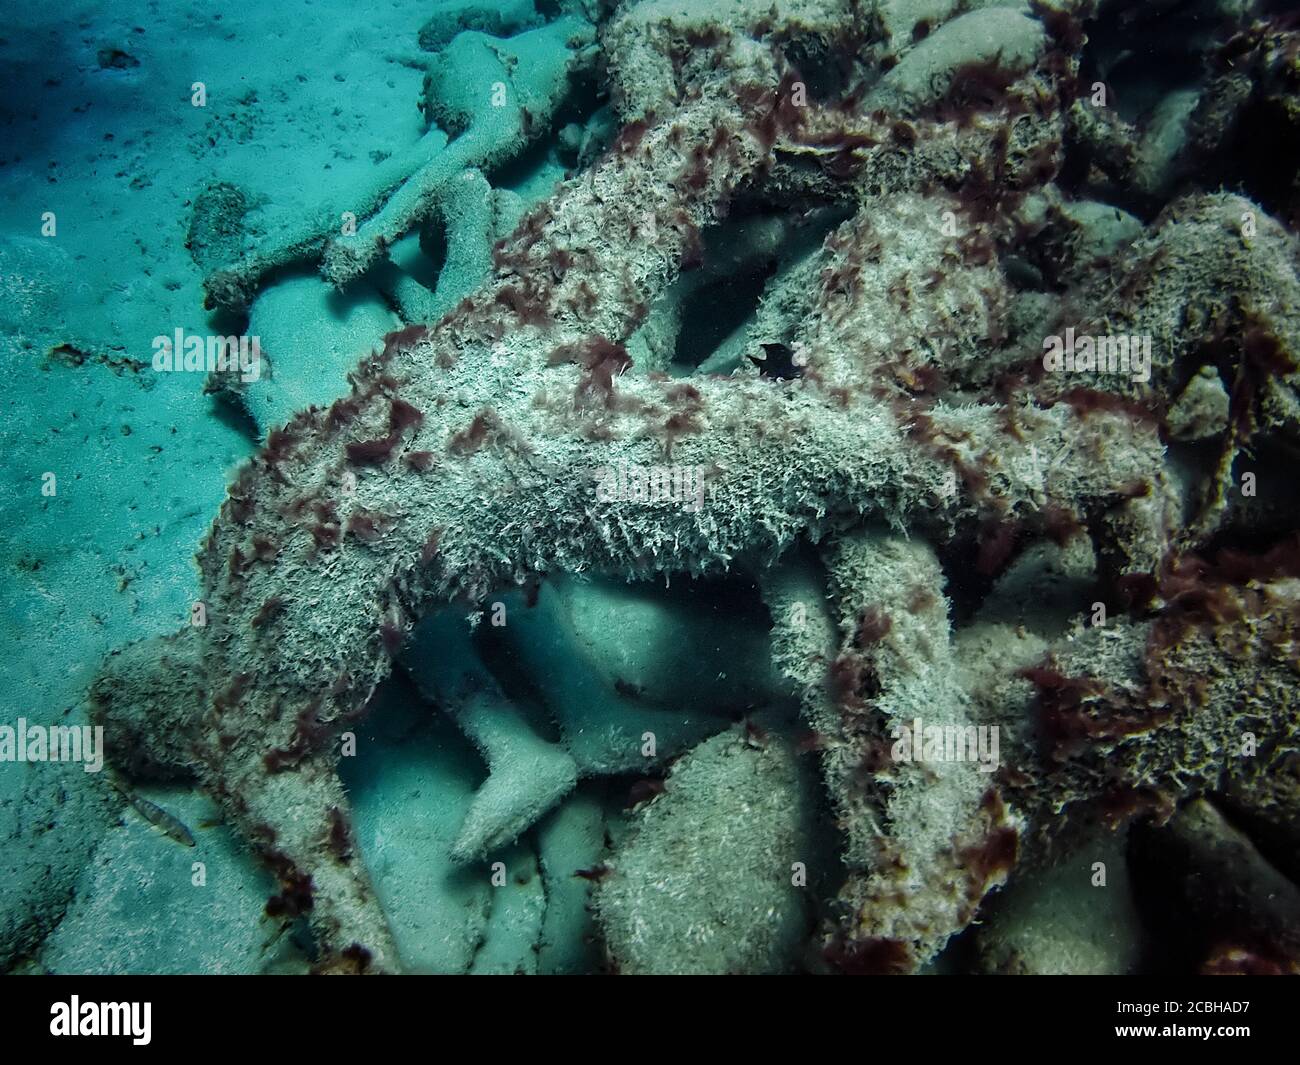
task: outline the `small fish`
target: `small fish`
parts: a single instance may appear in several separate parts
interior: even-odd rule
[[[781,343],[761,343],[765,356],[761,359],[749,354],[749,358],[759,369],[761,376],[783,380],[798,378],[803,376],[802,362],[788,345]]]
[[[171,839],[188,847],[196,846],[192,833],[180,820],[159,806],[137,794],[115,780],[111,780],[112,785],[122,796],[146,821],[158,828]]]

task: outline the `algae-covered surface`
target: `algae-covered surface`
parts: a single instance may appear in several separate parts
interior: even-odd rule
[[[0,971],[19,973],[791,974],[796,973],[1179,974],[1300,972],[1300,134],[1300,12],[1273,0],[423,0],[181,4],[72,2],[11,5],[0,25],[0,342],[4,533],[0,537]]]

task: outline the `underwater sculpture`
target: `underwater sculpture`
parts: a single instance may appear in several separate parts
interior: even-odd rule
[[[348,804],[336,775],[337,737],[357,721],[418,620],[446,602],[474,609],[499,590],[551,573],[597,572],[621,578],[742,570],[758,577],[772,612],[776,662],[797,684],[844,841],[841,911],[825,928],[825,957],[846,970],[912,971],[972,921],[986,895],[1094,805],[1119,821],[1209,787],[1251,790],[1295,744],[1300,721],[1292,686],[1298,553],[1199,558],[1227,522],[1271,524],[1231,496],[1233,459],[1258,439],[1300,440],[1293,360],[1300,334],[1296,240],[1254,203],[1229,195],[1195,195],[1170,204],[1143,240],[1098,262],[1077,255],[1056,291],[1018,300],[1005,260],[1036,243],[1078,241],[1081,230],[1052,188],[1067,137],[1087,116],[1075,81],[1082,34],[1075,17],[1056,8],[978,5],[906,43],[879,41],[874,5],[825,0],[797,5],[738,4],[724,16],[653,0],[625,8],[601,30],[613,100],[625,125],[608,152],[527,217],[493,253],[492,277],[437,322],[397,330],[353,374],[351,395],[272,430],[261,453],[241,470],[200,554],[206,625],[125,649],[108,663],[92,694],[124,769],[194,773],[280,880],[271,913],[308,916],[327,969],[393,972],[401,962],[351,838]],[[676,377],[634,362],[626,344],[681,272],[700,265],[707,230],[763,206],[805,210],[830,204],[846,212],[815,253],[774,280],[757,315],[767,357],[735,372]],[[969,565],[991,581],[1027,543],[1089,537],[1111,623],[1043,648],[981,689],[962,676],[937,544],[964,544]],[[1216,463],[1199,478],[1165,464],[1159,401],[1204,365],[1217,367],[1229,394]],[[999,720],[1014,742],[994,779],[972,764],[898,765],[886,757],[894,728],[918,716],[955,726]],[[1043,339],[1071,327],[1081,335],[1150,335],[1156,353],[1149,378],[1039,373]],[[600,472],[623,465],[704,470],[706,506],[638,505],[600,495]],[[354,261],[368,264],[397,230],[378,221]],[[346,280],[352,260],[337,243],[326,268]],[[1231,754],[1244,730],[1260,738],[1251,760]]]

